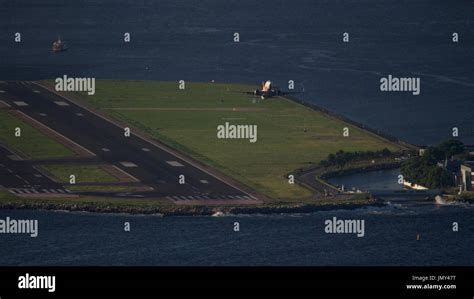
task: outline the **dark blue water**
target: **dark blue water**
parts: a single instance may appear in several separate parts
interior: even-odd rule
[[[36,239],[25,236],[1,235],[0,265],[241,265],[474,265],[474,256],[472,252],[474,229],[472,217],[473,208],[464,206],[437,206],[425,203],[417,203],[410,206],[395,204],[382,208],[372,208],[349,211],[321,212],[307,215],[244,216],[236,217],[177,217],[102,215],[55,212],[21,211],[0,211],[0,217],[32,218],[39,219],[39,235]],[[343,219],[365,219],[365,236],[359,239],[354,235],[324,234],[324,221],[334,216]],[[123,232],[123,224],[126,220],[131,223],[131,232]],[[451,224],[455,221],[459,223],[460,230],[453,233]],[[233,232],[234,221],[240,222],[240,232]],[[420,240],[416,241],[416,234],[420,234]]]
[[[403,185],[398,184],[398,177],[400,174],[400,169],[390,169],[386,170],[371,171],[366,173],[360,174],[361,173],[352,174],[331,178],[328,181],[332,184],[339,187],[344,186],[345,190],[350,191],[350,190],[354,191],[359,190],[363,191],[380,190],[398,190],[403,189]]]
[[[433,144],[448,138],[456,125],[460,130],[460,139],[474,144],[473,94],[474,88],[474,8],[472,1],[388,0],[342,1],[217,1],[86,0],[70,2],[48,0],[0,0],[0,79],[32,79],[55,78],[64,74],[91,76],[101,78],[215,81],[236,82],[255,84],[269,78],[284,87],[290,79],[296,81],[296,88],[306,90],[300,97],[387,133],[417,144]],[[415,96],[405,93],[380,93],[379,79],[388,75],[421,78],[421,95]],[[69,51],[58,55],[51,54],[51,44],[59,35],[69,43]],[[22,32],[23,42],[19,44],[13,42],[14,32]],[[460,41],[456,45],[450,41],[452,32],[460,33]],[[123,43],[123,32],[132,33],[132,43]],[[350,32],[350,44],[342,43],[342,32]],[[234,32],[240,33],[241,42],[237,44],[232,41]]]
[[[62,75],[104,78],[237,82],[255,84],[269,78],[283,87],[289,79],[295,80],[297,88],[306,90],[300,97],[387,133],[417,144],[433,144],[448,138],[453,126],[459,127],[461,140],[474,144],[474,69],[474,6],[472,1],[385,0],[341,1],[161,1],[112,0],[66,1],[0,0],[0,80],[55,78]],[[473,265],[474,224],[473,207],[464,205],[436,205],[432,202],[395,200],[385,207],[298,215],[206,217],[175,217],[108,215],[37,211],[0,211],[0,217],[40,219],[40,230],[37,239],[16,235],[0,235],[0,265]],[[388,75],[421,77],[421,95],[415,96],[405,93],[380,93],[379,78]],[[366,233],[364,237],[324,234],[324,221],[335,216],[341,219],[365,219]],[[338,183],[357,188],[388,187],[393,183],[391,176],[369,174],[338,179]],[[69,51],[57,55],[51,54],[51,44],[59,35],[69,44]],[[22,32],[23,43],[15,44],[12,38],[15,32]],[[123,32],[132,33],[132,43],[123,44]],[[350,32],[350,44],[341,43],[342,32]],[[453,31],[460,33],[460,43],[450,43]],[[122,227],[125,221],[131,221],[132,231],[125,234]],[[241,42],[237,44],[232,41],[234,32],[240,32]],[[240,222],[241,232],[232,231],[234,221]],[[454,221],[459,222],[459,232],[453,232],[451,228]]]

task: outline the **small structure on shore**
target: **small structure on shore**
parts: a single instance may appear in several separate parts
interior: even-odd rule
[[[463,192],[464,191],[470,191],[474,190],[474,161],[467,161],[460,165],[461,178],[462,182],[461,183]]]

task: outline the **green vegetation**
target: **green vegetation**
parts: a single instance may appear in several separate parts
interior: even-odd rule
[[[425,150],[422,156],[413,156],[403,163],[401,167],[401,173],[407,181],[421,185],[430,188],[446,188],[454,185],[454,181],[446,169],[438,166],[437,163],[440,161],[448,160],[455,156],[463,153],[464,149],[462,142],[455,140],[451,140],[442,143],[435,147],[431,147]]]
[[[318,164],[323,167],[335,166],[344,167],[348,163],[376,157],[379,158],[384,158],[388,157],[393,154],[389,149],[385,148],[383,150],[375,151],[376,152],[371,151],[359,152],[346,152],[342,150],[339,151],[334,154],[333,153],[329,154],[327,158],[323,160]]]
[[[95,165],[43,165],[42,168],[44,169],[58,181],[61,182],[65,182],[69,183],[71,173],[75,176],[76,183],[101,183],[118,182],[118,179],[107,172],[99,166]]]
[[[27,158],[36,159],[44,159],[70,157],[75,155],[75,153],[56,141],[45,135],[38,130],[6,111],[0,110],[0,142],[4,144],[19,154]],[[16,126],[17,127],[21,128],[21,137],[17,137],[14,135]]]
[[[96,94],[92,96],[70,93],[66,95],[84,100],[114,117],[135,126],[171,146],[185,152],[235,178],[278,201],[287,201],[300,202],[311,195],[310,191],[298,185],[288,185],[285,175],[313,163],[318,163],[330,154],[340,151],[350,152],[388,149],[393,152],[400,150],[398,146],[347,123],[283,98],[274,98],[261,101],[243,92],[253,90],[254,86],[208,83],[186,83],[186,90],[179,90],[177,82],[133,81],[119,81],[101,80],[96,83]],[[258,125],[258,140],[255,144],[243,139],[216,139],[216,127],[225,123]],[[343,127],[349,127],[351,137],[342,137]]]

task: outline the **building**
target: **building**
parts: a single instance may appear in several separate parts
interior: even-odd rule
[[[474,189],[474,161],[467,161],[460,165],[461,174],[461,178],[462,182],[461,181],[463,191],[473,191]]]

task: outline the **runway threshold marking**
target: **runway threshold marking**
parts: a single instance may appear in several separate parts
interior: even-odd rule
[[[49,194],[51,193],[56,194],[60,193],[64,194],[67,193],[71,193],[67,190],[63,189],[43,189],[39,190],[34,188],[10,188],[7,190],[11,193],[16,194],[37,194],[42,193]]]

